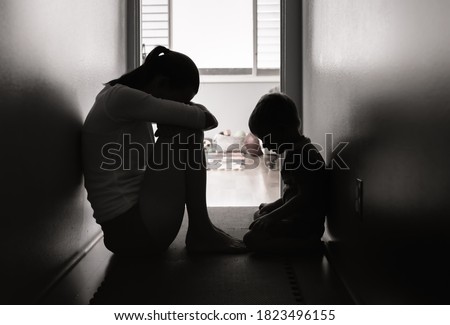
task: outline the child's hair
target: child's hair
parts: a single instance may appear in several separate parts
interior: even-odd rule
[[[298,129],[301,125],[301,121],[299,117],[295,103],[286,94],[280,93],[270,93],[261,97],[249,118],[249,127],[251,132],[259,136],[264,136],[268,134],[273,130],[277,128],[281,129],[286,128],[294,128]]]
[[[170,50],[162,46],[157,46],[150,52],[141,66],[123,75],[119,78],[108,82],[109,85],[122,84],[134,88],[139,88],[151,82],[156,76],[160,76],[168,78],[169,82],[169,86],[173,89],[178,89],[189,88],[194,90],[197,94],[200,82],[198,69],[194,62],[187,56],[181,53]]]

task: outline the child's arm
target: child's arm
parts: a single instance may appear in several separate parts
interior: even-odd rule
[[[319,153],[314,149],[310,149],[308,152],[309,156],[301,164],[299,163],[294,165],[300,166],[292,176],[296,185],[293,190],[295,194],[287,200],[279,207],[266,214],[262,215],[259,219],[255,220],[250,226],[251,229],[265,229],[275,222],[285,218],[299,215],[305,206],[311,206],[312,202],[319,202],[323,199],[324,191],[323,191],[326,181],[326,176],[323,169],[318,169],[314,164],[308,165],[311,162],[323,161],[323,160]],[[294,156],[297,160],[300,156]]]
[[[254,217],[254,219],[260,218],[262,216],[273,211],[274,210],[280,207],[283,203],[283,199],[281,198],[271,203],[264,203],[260,204],[259,209],[255,212]]]
[[[281,198],[279,198],[279,199],[271,203],[267,203],[267,204],[262,203],[259,207],[260,212],[263,213],[268,213],[280,207],[283,203],[283,199]]]
[[[301,208],[305,201],[305,197],[299,194],[297,194],[283,204],[283,203],[277,208],[268,213],[263,215],[252,223],[249,228],[252,229],[265,229],[273,223],[282,219],[289,216],[295,215]]]

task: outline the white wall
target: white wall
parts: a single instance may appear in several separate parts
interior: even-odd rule
[[[2,267],[0,271],[0,304],[21,304],[36,303],[37,299],[58,272],[100,232],[99,226],[95,223],[82,181],[80,150],[80,137],[83,121],[103,83],[124,73],[126,69],[126,58],[125,1],[119,0],[32,0],[1,0],[0,6],[0,145],[3,154],[0,163],[0,200],[2,225],[0,229],[1,247],[5,248],[2,255]]]
[[[233,132],[240,130],[248,131],[248,119],[258,100],[271,89],[279,85],[277,82],[205,82],[200,85],[199,92],[193,100],[204,105],[215,115],[219,122],[219,127],[205,133],[205,137],[212,137],[217,133],[228,128]]]

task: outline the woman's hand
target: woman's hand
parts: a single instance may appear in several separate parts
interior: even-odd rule
[[[205,126],[204,130],[210,130],[215,128],[218,126],[218,122],[214,115],[210,112],[208,110],[206,107],[200,104],[194,103],[192,103],[190,104],[199,108],[204,112],[205,116]]]
[[[208,111],[206,111],[205,114],[205,130],[210,130],[215,128],[218,126],[218,122],[214,115]]]

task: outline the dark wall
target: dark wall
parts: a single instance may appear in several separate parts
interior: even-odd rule
[[[304,131],[316,142],[324,145],[325,133],[333,133],[335,146],[340,141],[349,142],[342,155],[350,170],[334,170],[332,174],[332,210],[329,217],[329,233],[334,240],[358,239],[384,240],[390,238],[404,239],[433,238],[447,235],[450,225],[450,168],[449,142],[450,138],[450,21],[447,16],[450,9],[449,1],[375,0],[371,1],[349,0],[328,1],[324,0],[305,1],[304,44],[305,48],[304,75]],[[355,212],[354,205],[356,177],[362,179],[364,184],[363,211],[362,219]]]
[[[305,0],[303,33],[304,45],[304,74],[303,101],[304,133],[325,148],[335,147],[341,142],[349,143],[340,154],[349,169],[340,169],[329,150],[326,155],[327,162],[333,165],[330,183],[330,211],[328,218],[329,257],[358,301],[365,303],[448,303],[444,288],[441,296],[438,292],[444,283],[448,284],[448,272],[441,259],[448,255],[450,222],[450,145],[450,21],[448,17],[450,1],[388,0]],[[363,180],[362,216],[355,211],[356,178]],[[325,142],[325,133],[332,134],[333,142]]]
[[[125,51],[125,0],[57,0],[8,0],[0,2],[0,142],[2,152],[0,161],[1,207],[0,214],[2,222],[0,233],[2,252],[0,278],[0,303],[32,303],[58,272],[99,233],[99,227],[95,224],[83,185],[80,163],[80,129],[84,119],[103,83],[125,71],[126,64]]]
[[[299,111],[299,116],[302,117],[302,92],[297,91],[302,88],[303,83],[302,62],[302,46],[303,48],[301,33],[298,32],[302,29],[302,1],[294,0],[281,0],[281,28],[282,32],[281,41],[282,54],[281,59],[281,89],[284,93],[288,94],[295,103]]]

